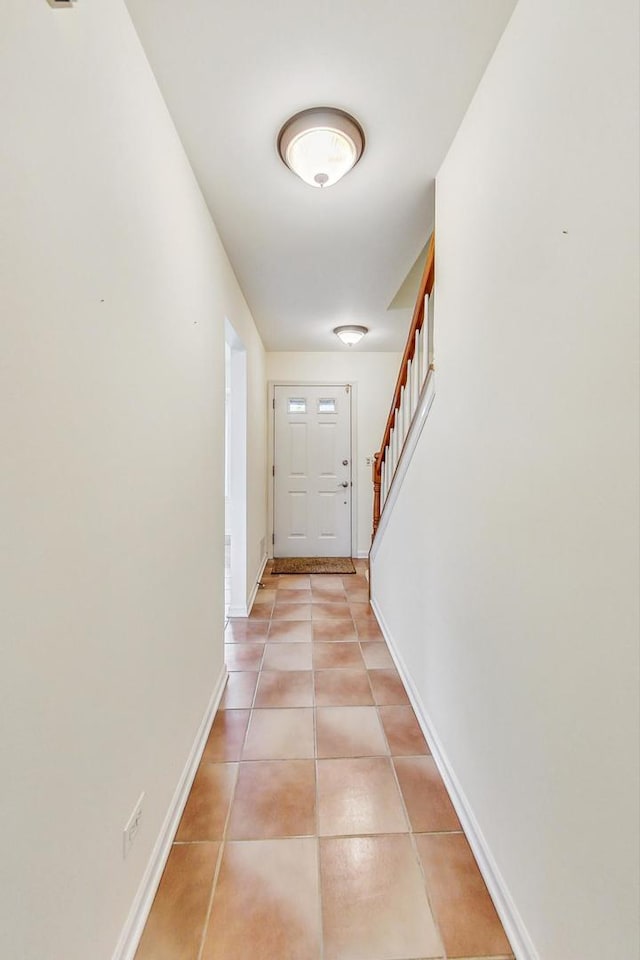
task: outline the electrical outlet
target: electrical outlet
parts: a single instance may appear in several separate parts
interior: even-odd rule
[[[143,813],[143,809],[144,791],[140,796],[123,830],[123,855],[125,860],[139,832]]]

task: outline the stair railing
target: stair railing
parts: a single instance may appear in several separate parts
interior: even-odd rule
[[[379,452],[374,455],[373,472],[374,495],[373,506],[373,534],[374,538],[395,475],[414,416],[418,408],[421,394],[430,373],[433,369],[433,293],[435,274],[435,242],[433,233],[428,246],[427,256],[404,352],[402,359],[391,406]]]

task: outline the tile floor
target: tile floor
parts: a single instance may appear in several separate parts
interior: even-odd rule
[[[513,954],[368,602],[367,564],[359,561],[356,576],[270,576],[268,567],[250,618],[230,621],[225,632],[229,679],[135,960],[426,960],[432,958],[511,958]]]

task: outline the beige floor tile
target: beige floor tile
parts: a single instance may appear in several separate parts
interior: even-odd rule
[[[310,576],[294,575],[278,575],[278,589],[311,589],[311,585]]]
[[[272,621],[270,625],[268,637],[268,642],[311,642],[312,638],[312,626],[311,622],[296,621]]]
[[[259,587],[255,599],[255,603],[274,603],[276,599],[276,589],[275,585],[272,587]]]
[[[313,669],[318,670],[348,668],[365,670],[365,666],[358,643],[334,641],[325,643],[313,643],[312,647],[313,657]]]
[[[234,643],[225,645],[225,663],[229,671],[259,671],[264,650],[264,644],[255,642],[250,643]]]
[[[295,590],[293,589],[280,588],[277,592],[276,603],[278,605],[285,603],[310,603],[312,600],[312,590],[303,588]]]
[[[256,621],[269,620],[272,614],[272,610],[274,605],[274,600],[268,601],[256,600],[253,605],[249,614],[249,621]]]
[[[353,643],[357,642],[356,629],[353,620],[314,620],[312,625],[313,629],[313,638],[315,642],[322,643],[346,643],[344,642]]]
[[[226,843],[216,889],[202,960],[319,960],[321,951],[317,855],[317,841],[313,839],[293,839]]]
[[[388,750],[375,707],[328,707],[318,708],[316,714],[317,756],[323,758],[379,756],[388,756]]]
[[[269,671],[263,670],[260,674],[255,702],[255,707],[259,708],[290,707],[312,707],[314,703],[313,676],[312,671],[281,670]]]
[[[285,671],[292,670],[296,671],[312,669],[312,645],[305,643],[276,642],[266,644],[262,670],[270,671],[274,670]]]
[[[196,774],[176,836],[176,841],[183,842],[222,840],[226,821],[237,775],[237,763],[207,763],[201,764]]]
[[[369,584],[366,577],[360,574],[345,576],[342,579],[344,588],[348,595],[357,591],[369,590]]]
[[[237,708],[236,709],[250,708],[253,702],[258,676],[258,672],[229,672],[227,681],[220,705],[221,710]]]
[[[139,945],[134,960],[197,960],[206,919],[220,844],[208,843],[172,846],[171,851]]]
[[[352,619],[340,619],[333,620],[317,620],[312,623],[313,635],[314,642],[353,642],[357,641],[355,626]]]
[[[384,639],[382,632],[377,622],[373,619],[369,619],[359,618],[355,623],[357,635],[360,641],[383,641]]]
[[[249,718],[250,710],[228,709],[217,713],[202,756],[202,762],[210,762],[233,761],[240,759],[241,753]]]
[[[335,590],[345,592],[341,575],[315,574],[310,576],[312,590],[322,589],[329,590]]]
[[[396,669],[386,644],[383,642],[360,642],[361,649],[364,661],[368,669]]]
[[[408,706],[381,706],[379,710],[380,716],[390,748],[391,754],[395,756],[412,756],[426,754],[430,752],[416,718],[412,708]]]
[[[404,705],[409,704],[409,700],[397,670],[395,669],[369,669],[369,676],[374,697],[376,703],[380,705]]]
[[[373,610],[368,600],[355,602],[351,593],[349,596],[349,606],[351,614],[354,620],[370,620],[378,623]]]
[[[244,620],[230,620],[225,631],[225,643],[235,643],[257,641],[265,642],[270,624],[266,621]]]
[[[449,831],[456,831],[462,829],[441,777],[431,756],[396,758],[394,764],[407,810],[413,830],[421,833]]]
[[[363,588],[357,589],[351,588],[347,594],[347,597],[350,603],[369,603],[369,592],[368,588]]]
[[[409,828],[390,760],[383,758],[342,759],[318,760],[318,800],[319,834],[323,836],[408,832]]]
[[[421,873],[408,836],[383,836],[320,840],[320,848],[325,960],[401,960],[412,957],[443,957],[443,952],[428,903]]]
[[[313,709],[253,709],[242,760],[271,759],[299,759],[312,758],[314,753]]]
[[[227,839],[268,839],[315,835],[315,762],[310,760],[259,761],[241,764],[230,817],[227,835]]]
[[[266,573],[261,577],[261,582],[264,586],[264,588],[270,590],[274,590],[278,588],[279,584],[279,576],[272,576]]]
[[[284,603],[276,603],[273,609],[272,618],[275,621],[307,621],[311,619],[311,603]]]
[[[317,706],[360,706],[372,705],[374,701],[371,692],[367,671],[363,669],[327,669],[314,672],[315,694],[315,701]]]
[[[423,863],[433,910],[443,938],[448,958],[510,956],[510,946],[467,841],[463,834],[426,834],[416,837],[419,852]]]
[[[312,584],[312,598],[314,602],[346,602],[346,593],[341,583],[334,586],[328,586],[324,584]]]
[[[345,602],[336,601],[332,602],[326,602],[318,601],[311,604],[311,616],[314,621],[334,619],[349,619],[350,615],[349,605]]]

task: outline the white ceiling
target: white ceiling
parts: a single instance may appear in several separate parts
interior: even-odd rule
[[[127,0],[128,7],[267,349],[272,350],[346,350],[330,332],[335,325],[351,322],[367,325],[371,332],[355,350],[402,350],[411,311],[407,306],[388,310],[421,251],[433,224],[434,178],[513,9],[516,0],[170,0]],[[306,186],[283,165],[276,152],[276,137],[284,121],[299,110],[316,105],[335,105],[353,114],[365,129],[366,149],[360,164],[336,186],[323,191]],[[406,303],[406,288],[396,302]]]

